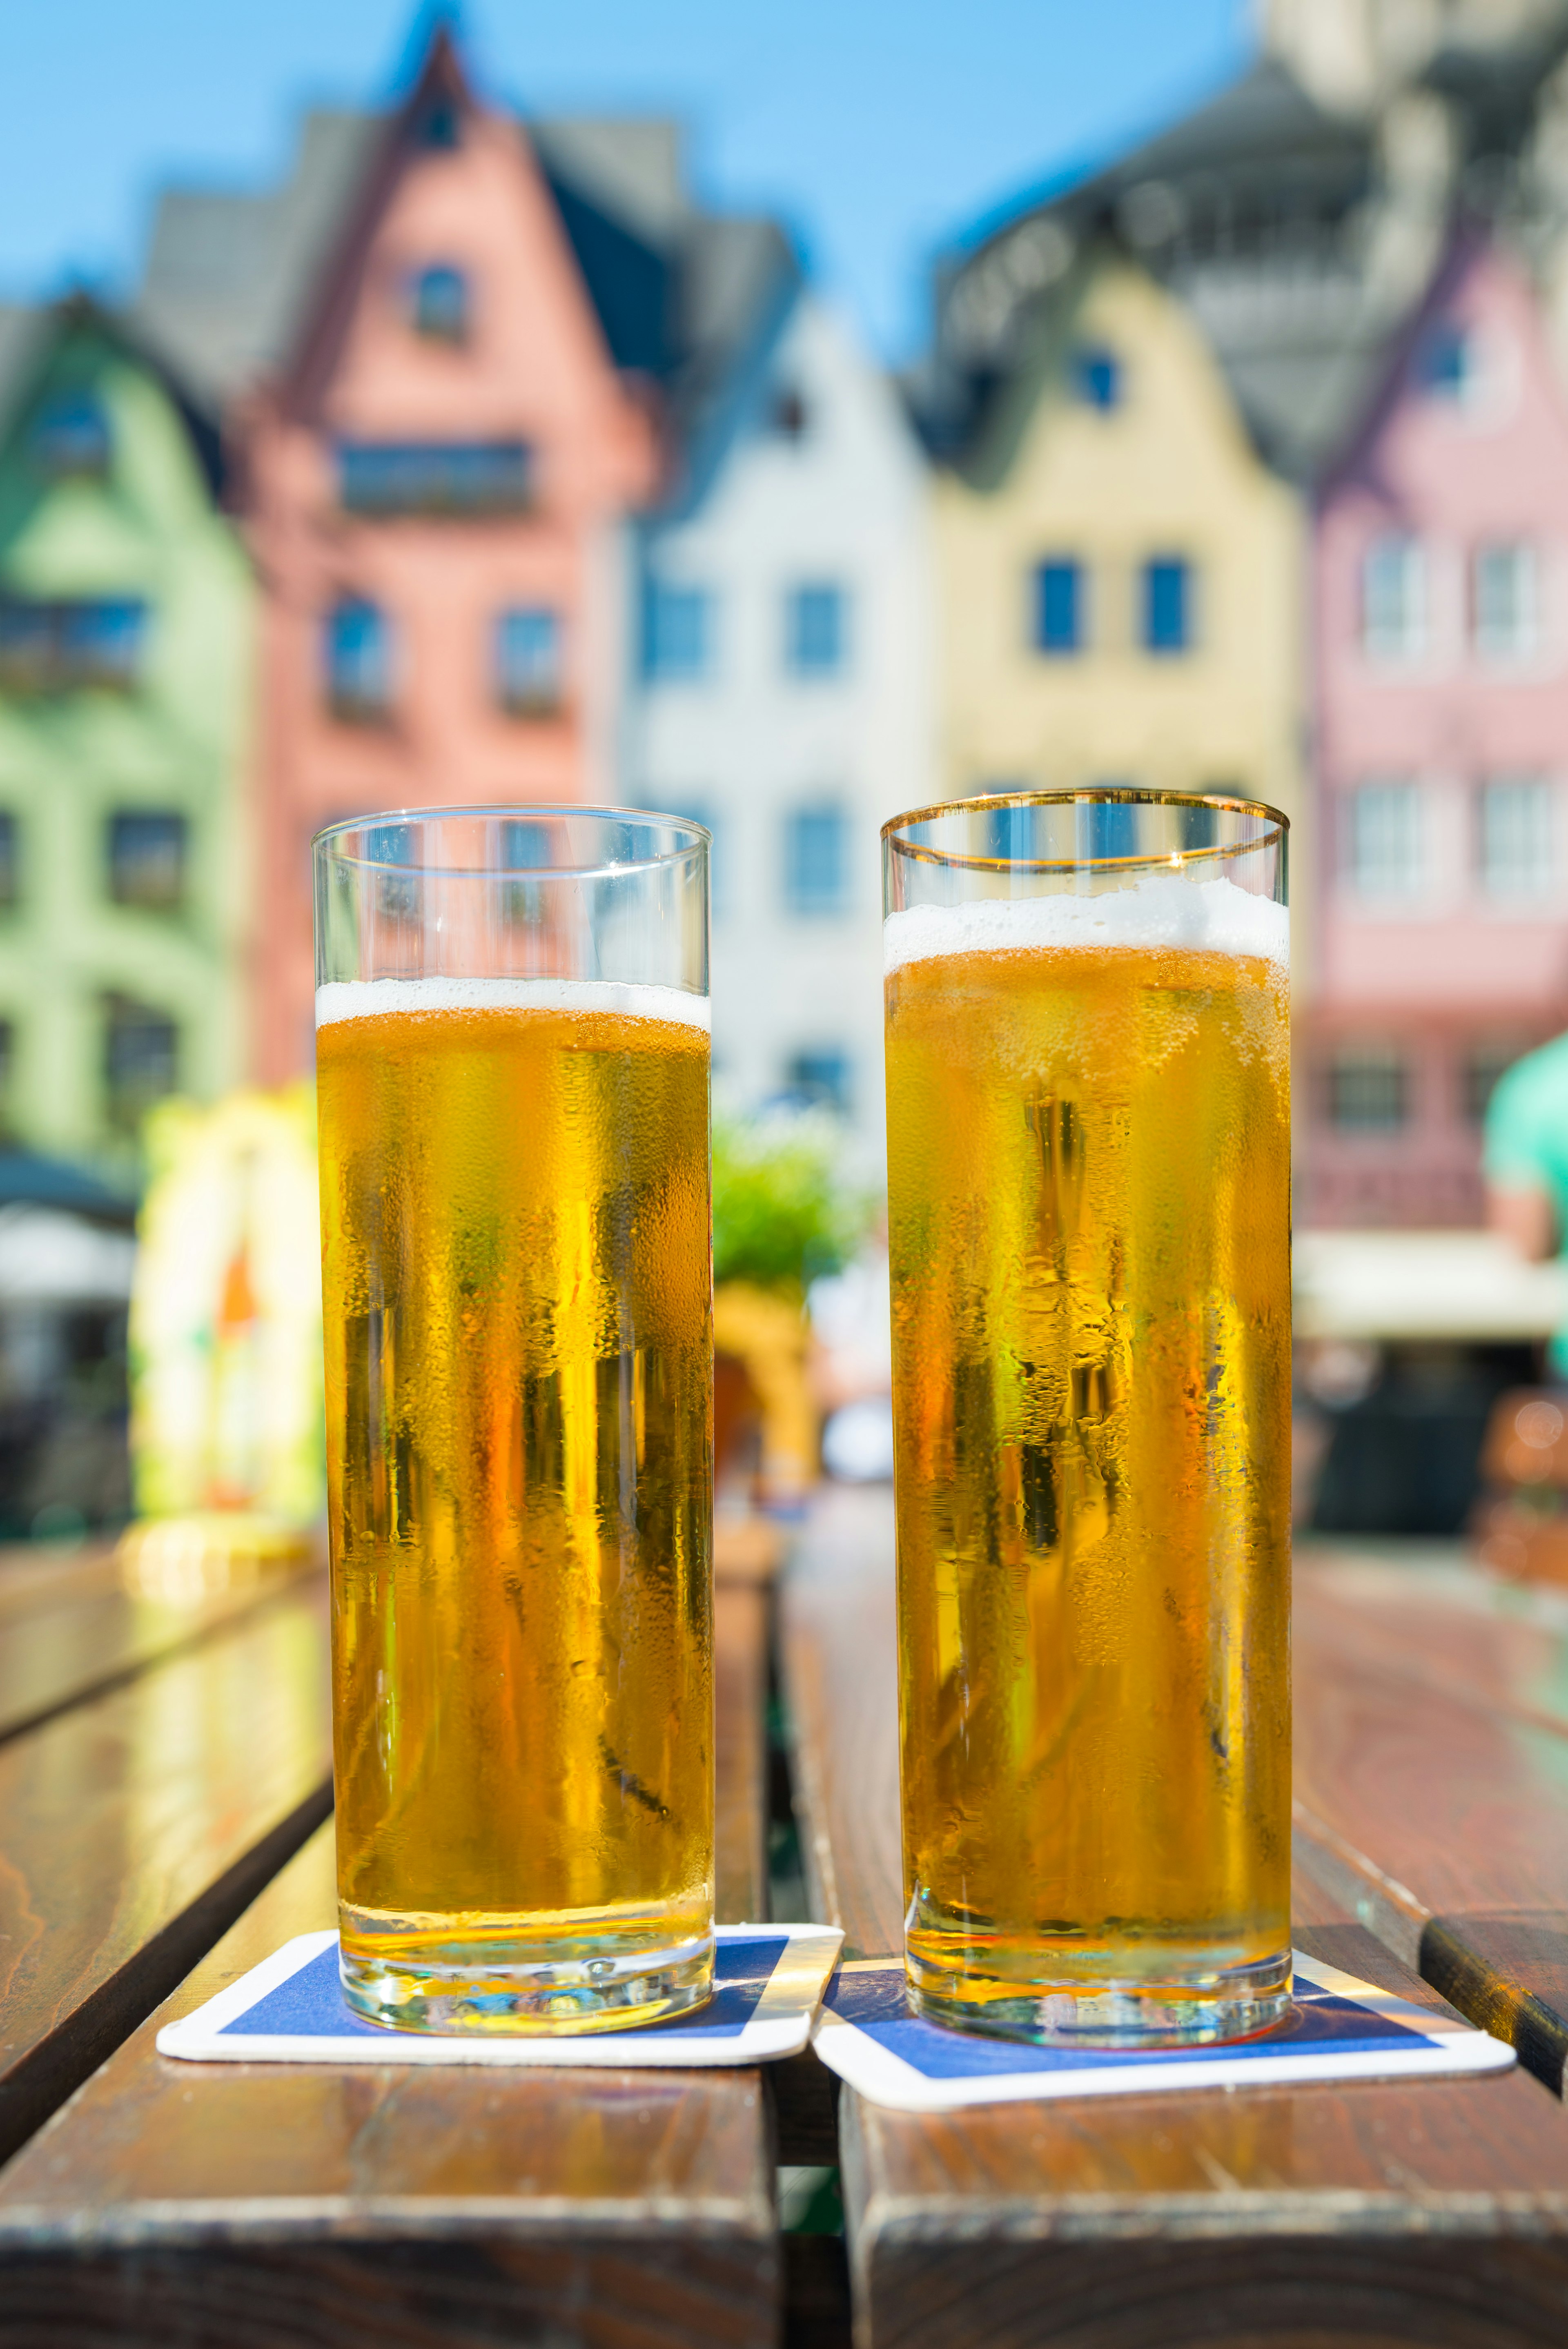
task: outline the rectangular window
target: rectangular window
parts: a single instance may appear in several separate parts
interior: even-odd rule
[[[1417,657],[1425,647],[1427,627],[1427,567],[1424,549],[1418,540],[1404,534],[1387,534],[1374,541],[1365,554],[1362,574],[1362,628],[1364,651],[1374,659],[1399,660]]]
[[[104,1056],[106,1104],[110,1123],[123,1131],[134,1131],[151,1106],[178,1090],[178,1032],[174,1022],[162,1013],[122,997],[110,996],[106,1006]]]
[[[659,796],[657,800],[645,796],[639,802],[653,812],[703,826],[710,833],[709,872],[711,909],[715,921],[724,914],[728,907],[729,858],[727,825],[710,802],[699,792],[680,792]]]
[[[1505,660],[1528,657],[1537,647],[1539,616],[1537,549],[1526,542],[1484,544],[1475,552],[1472,577],[1472,626],[1475,649],[1482,657]]]
[[[1371,899],[1408,898],[1419,895],[1423,880],[1421,798],[1418,786],[1402,780],[1365,783],[1351,793],[1347,811],[1349,874],[1357,894]]]
[[[126,691],[137,683],[141,666],[146,620],[146,605],[133,598],[47,602],[0,597],[0,689],[26,695],[89,688]]]
[[[1473,1048],[1464,1058],[1460,1072],[1461,1106],[1466,1123],[1479,1129],[1483,1125],[1491,1096],[1499,1081],[1525,1049],[1521,1046],[1482,1045]]]
[[[11,812],[0,812],[0,911],[14,910],[20,901],[19,846],[17,819]]]
[[[327,616],[323,648],[328,704],[336,717],[352,723],[376,722],[386,717],[391,703],[391,657],[390,631],[385,616],[377,605],[360,598],[342,598]]]
[[[1086,346],[1079,347],[1073,355],[1070,364],[1070,378],[1074,396],[1078,402],[1103,413],[1114,412],[1121,404],[1123,394],[1122,367],[1116,352],[1103,346]]]
[[[1162,657],[1183,655],[1191,649],[1195,634],[1194,566],[1179,555],[1153,557],[1145,564],[1142,576],[1142,639],[1146,651]]]
[[[825,1107],[840,1115],[847,1114],[851,1105],[851,1065],[849,1054],[842,1049],[827,1047],[802,1050],[792,1057],[787,1067],[788,1090],[798,1099],[812,1105]]]
[[[1086,594],[1084,566],[1076,558],[1054,555],[1041,562],[1035,569],[1033,633],[1036,649],[1049,657],[1070,657],[1084,650],[1086,639]]]
[[[184,896],[187,846],[186,817],[177,812],[137,810],[114,812],[108,822],[108,854],[109,894],[116,904],[152,910],[177,910]]]
[[[1337,1053],[1327,1071],[1327,1105],[1330,1123],[1338,1132],[1375,1134],[1398,1133],[1407,1122],[1409,1070],[1398,1052],[1380,1048],[1352,1048]]]
[[[785,606],[785,660],[790,672],[800,677],[819,678],[840,675],[847,662],[847,595],[836,585],[818,583],[798,586],[788,593]]]
[[[562,701],[562,630],[558,614],[546,607],[519,607],[504,612],[497,622],[495,642],[495,692],[500,706],[511,715],[529,717],[555,714]]]
[[[788,818],[786,829],[786,895],[790,912],[804,916],[836,915],[846,909],[849,891],[848,823],[843,811],[834,805],[799,809]]]
[[[12,1103],[16,1061],[16,1038],[15,1023],[9,1017],[0,1017],[0,1136],[8,1136],[12,1131]]]
[[[709,591],[700,586],[649,580],[645,588],[643,610],[643,667],[646,677],[670,682],[697,682],[708,676],[713,662],[713,600]]]
[[[524,511],[532,502],[532,450],[521,440],[489,442],[341,443],[338,449],[339,500],[345,511],[369,517],[467,515]]]
[[[1489,895],[1508,899],[1541,897],[1552,892],[1556,882],[1555,792],[1552,782],[1536,778],[1505,778],[1490,781],[1481,788],[1479,805],[1480,862],[1482,886]]]

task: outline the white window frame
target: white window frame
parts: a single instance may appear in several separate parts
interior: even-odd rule
[[[1359,903],[1382,906],[1413,905],[1428,894],[1429,812],[1421,783],[1414,776],[1370,775],[1357,781],[1347,794],[1345,816],[1345,869],[1351,889]],[[1376,860],[1366,855],[1367,835],[1380,826],[1390,839],[1404,825],[1409,845],[1407,856],[1383,857],[1379,879]]]
[[[1521,538],[1485,541],[1473,549],[1470,568],[1471,638],[1477,656],[1485,661],[1504,663],[1530,660],[1539,649],[1541,635],[1542,567],[1539,548],[1532,539]],[[1510,558],[1516,573],[1510,596],[1512,606],[1507,624],[1501,626],[1486,612],[1483,582],[1488,565],[1501,558]]]
[[[1561,854],[1559,793],[1555,779],[1538,772],[1491,774],[1479,786],[1476,812],[1477,876],[1480,893],[1489,902],[1511,908],[1549,900],[1556,891]],[[1500,803],[1510,798],[1515,802],[1516,852],[1510,864],[1492,858],[1494,828],[1501,831],[1508,821]],[[1538,826],[1524,810],[1530,802],[1541,820]]]
[[[1432,562],[1427,543],[1413,533],[1387,530],[1370,540],[1364,550],[1360,564],[1361,642],[1366,657],[1377,663],[1398,664],[1419,660],[1429,649],[1432,623]],[[1379,591],[1374,581],[1378,563],[1398,560],[1403,573],[1400,620],[1397,629],[1387,626],[1375,609]]]

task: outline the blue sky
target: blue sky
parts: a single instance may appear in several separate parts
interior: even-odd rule
[[[921,337],[929,257],[1022,191],[1096,159],[1225,80],[1248,53],[1246,0],[794,0],[786,6],[749,0],[472,0],[460,12],[470,56],[487,86],[532,110],[673,109],[691,123],[697,184],[711,201],[774,207],[794,223],[823,282],[846,303],[886,357],[905,357]],[[258,182],[284,162],[297,107],[313,97],[373,104],[393,85],[410,42],[410,0],[12,0],[0,38],[0,294],[14,298],[51,291],[76,275],[112,288],[134,274],[155,187],[171,178]]]

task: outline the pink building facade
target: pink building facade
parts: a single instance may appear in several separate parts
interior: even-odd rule
[[[244,521],[264,590],[256,812],[256,1069],[265,1082],[310,1066],[313,984],[307,842],[316,829],[340,817],[389,807],[611,797],[617,698],[625,664],[621,536],[626,515],[654,492],[659,460],[649,398],[615,365],[551,192],[520,122],[477,102],[441,33],[411,94],[374,143],[281,378],[246,398],[235,417]]]
[[[1568,1024],[1568,408],[1523,268],[1495,244],[1469,234],[1456,242],[1357,438],[1322,491],[1314,547],[1319,874],[1311,997],[1301,1023],[1301,1221],[1316,1226],[1473,1224],[1481,1216],[1480,1122],[1491,1084],[1509,1060]]]

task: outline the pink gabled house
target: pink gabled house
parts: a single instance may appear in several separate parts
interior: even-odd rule
[[[1300,1220],[1312,1226],[1473,1225],[1481,1216],[1480,1119],[1490,1086],[1509,1060],[1568,1024],[1568,408],[1525,268],[1494,239],[1459,233],[1356,436],[1320,491],[1314,532],[1318,837],[1313,990],[1300,1027],[1303,1084]]]
[[[337,818],[389,807],[611,797],[617,698],[624,662],[618,530],[656,489],[660,460],[649,400],[616,363],[550,187],[522,123],[475,98],[444,28],[438,30],[407,100],[364,141],[280,369],[234,410],[243,515],[262,585],[256,771],[255,1062],[262,1080],[275,1082],[310,1065],[313,979],[307,843],[314,830]]]

